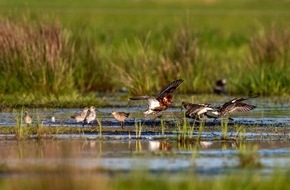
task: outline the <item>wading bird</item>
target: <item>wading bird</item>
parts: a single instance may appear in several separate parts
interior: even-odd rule
[[[132,100],[147,100],[148,108],[145,112],[142,112],[146,115],[153,113],[154,119],[155,121],[156,117],[156,114],[166,109],[172,105],[173,101],[173,92],[180,86],[183,81],[184,80],[180,79],[172,82],[168,85],[159,93],[157,97],[143,96],[138,96],[129,98]]]
[[[219,94],[217,95],[222,95],[226,94],[226,88],[227,80],[225,79],[219,79],[221,80],[217,80],[215,85],[213,89],[214,93]]]
[[[113,115],[116,120],[120,121],[121,128],[124,129],[124,121],[129,117],[130,113],[120,112],[113,111],[111,114]]]
[[[93,121],[97,118],[96,117],[95,107],[93,106],[91,106],[89,110],[89,112],[85,118],[86,123],[88,124],[92,123],[93,125]]]
[[[31,115],[27,112],[29,111],[25,111],[24,120],[24,122],[28,125],[32,124],[33,118],[32,120],[32,116],[29,116]]]
[[[85,119],[87,115],[89,109],[86,107],[85,107],[81,113],[76,114],[70,117],[76,120],[76,122],[84,122]]]

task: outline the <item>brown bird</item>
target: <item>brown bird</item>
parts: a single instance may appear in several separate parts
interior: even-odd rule
[[[76,122],[84,122],[85,119],[87,115],[89,109],[86,107],[85,107],[81,113],[76,114],[70,117],[76,120]]]
[[[147,100],[148,108],[144,113],[146,115],[153,113],[154,117],[155,120],[156,118],[156,114],[166,109],[172,105],[173,101],[173,92],[180,86],[183,81],[184,80],[180,79],[172,82],[168,85],[158,94],[156,98],[154,97],[146,96],[142,96],[132,97],[129,99],[134,100]]]
[[[93,123],[93,122],[96,118],[96,110],[95,112],[96,108],[93,106],[91,106],[89,110],[89,113],[86,115],[85,120],[87,124]]]
[[[30,125],[32,122],[33,121],[32,116],[29,115],[28,111],[25,111],[24,120],[24,122],[28,125]]]
[[[213,109],[214,108],[210,107],[210,104],[197,104],[182,102],[182,107],[181,109],[185,108],[187,110],[185,114],[185,116],[189,118],[200,119],[200,115],[201,115],[205,116],[203,115],[205,114],[209,111],[212,111]]]
[[[231,113],[236,112],[247,112],[255,108],[256,108],[256,106],[245,103],[243,101],[247,100],[249,98],[235,98],[225,103],[221,106],[217,107],[216,110],[210,112],[209,111],[210,115],[206,114],[211,117],[218,118],[223,117]],[[230,118],[228,119],[232,120],[234,119]]]
[[[121,127],[123,130],[124,128],[124,121],[129,117],[130,113],[120,112],[113,111],[111,114],[113,115],[116,120],[120,121]]]
[[[227,80],[225,79],[219,79],[221,80],[217,80],[215,85],[213,89],[214,93],[219,94],[217,95],[222,95],[226,94],[226,88]]]

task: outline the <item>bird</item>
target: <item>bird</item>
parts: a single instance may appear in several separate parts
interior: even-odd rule
[[[219,95],[227,94],[226,93],[226,86],[227,80],[225,79],[219,79],[221,80],[217,80],[215,85],[213,89],[214,93],[218,94]]]
[[[113,111],[111,114],[113,115],[116,120],[120,121],[121,127],[123,130],[124,128],[124,121],[129,117],[130,113],[120,112]]]
[[[27,110],[26,112],[25,110],[24,121],[27,125],[30,125],[32,122],[33,120],[31,115],[30,117],[30,115]]]
[[[213,109],[214,108],[210,107],[210,104],[196,104],[184,102],[182,102],[182,106],[181,106],[182,108],[181,109],[185,108],[187,110],[185,114],[186,117],[189,118],[201,119],[200,116],[201,115],[203,115],[209,111],[212,111]]]
[[[86,115],[85,120],[87,124],[89,124],[95,120],[96,119],[96,115],[95,108],[94,106],[91,106],[89,110],[89,113]]]
[[[148,115],[152,113],[154,117],[154,121],[156,118],[156,114],[164,110],[165,110],[172,105],[173,101],[173,92],[180,86],[183,81],[182,79],[177,79],[179,80],[176,80],[167,85],[156,97],[146,96],[141,96],[131,97],[130,100],[147,100],[148,108],[147,110],[143,112],[146,115]]]
[[[76,114],[70,117],[76,120],[76,122],[84,122],[84,121],[86,117],[89,109],[87,108],[89,107],[85,107],[81,113]]]
[[[207,113],[205,114],[216,119],[222,117],[223,117],[231,113],[238,112],[247,112],[256,108],[256,106],[254,105],[249,104],[242,102],[248,99],[250,98],[235,98],[229,101],[224,103],[223,105],[216,108],[213,111],[209,112],[210,114]],[[232,120],[234,119],[230,118],[228,119]]]

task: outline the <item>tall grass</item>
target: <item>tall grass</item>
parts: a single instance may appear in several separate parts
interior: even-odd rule
[[[88,26],[80,28],[66,28],[56,20],[48,21],[44,19],[34,21],[30,18],[21,15],[19,20],[6,17],[0,18],[0,93],[16,94],[51,95],[59,96],[65,94],[74,94],[92,92],[115,92],[125,87],[131,95],[154,95],[170,82],[181,77],[185,81],[178,91],[186,93],[212,93],[212,89],[216,80],[224,77],[228,79],[228,91],[232,94],[246,94],[277,95],[290,93],[289,80],[288,74],[290,70],[288,64],[289,60],[290,33],[288,28],[275,25],[257,30],[249,35],[243,31],[236,34],[229,34],[229,39],[220,39],[219,31],[207,31],[206,36],[200,29],[191,27],[190,24],[180,24],[166,30],[166,25],[162,25],[159,35],[150,31],[139,31],[125,39],[119,44],[109,46],[110,33],[98,33],[95,29]],[[246,45],[239,42],[220,45],[215,41],[236,39],[249,39]],[[108,40],[102,41],[94,35],[101,36]],[[224,53],[224,49],[228,50]]]
[[[249,40],[250,54],[247,60],[248,64],[240,69],[244,69],[248,68],[248,73],[241,78],[240,79],[241,85],[237,92],[239,92],[242,90],[246,90],[255,94],[268,95],[280,95],[289,94],[290,90],[289,85],[290,79],[287,73],[289,73],[290,71],[289,63],[290,59],[290,32],[288,28],[281,28],[277,26],[273,26],[270,28],[263,28],[258,31],[258,33],[251,36]]]
[[[25,21],[21,22],[9,20],[1,21],[0,36],[0,57],[1,87],[5,92],[34,92],[59,93],[73,90],[72,75],[72,70],[69,64],[74,46],[70,42],[70,34],[66,31],[62,31],[58,25],[52,24],[45,24],[41,23],[34,25]]]

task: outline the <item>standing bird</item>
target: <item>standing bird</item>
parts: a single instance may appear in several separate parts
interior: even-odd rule
[[[129,99],[134,100],[147,100],[148,108],[145,112],[142,112],[146,115],[153,113],[154,117],[154,121],[156,118],[156,114],[166,109],[172,105],[173,99],[173,92],[180,86],[183,81],[184,80],[180,79],[172,82],[163,89],[156,98],[154,97],[146,96],[142,96],[132,97]]]
[[[256,106],[245,103],[243,101],[247,100],[249,98],[235,98],[225,103],[221,106],[217,107],[216,110],[209,112],[210,113],[209,115],[207,114],[209,116],[217,119],[218,118],[223,117],[231,113],[238,112],[247,112],[255,108],[256,108]],[[230,118],[228,119],[232,120],[234,119]]]
[[[89,124],[95,120],[96,119],[96,115],[95,108],[94,106],[91,106],[89,110],[89,112],[85,118],[86,123]]]
[[[81,113],[76,114],[70,117],[76,120],[76,122],[84,122],[85,119],[89,109],[86,107],[85,107]]]
[[[215,94],[221,95],[226,94],[226,86],[227,80],[225,79],[219,79],[221,80],[217,80],[215,85],[213,89]]]
[[[27,112],[29,111],[25,111],[24,120],[24,122],[28,125],[32,124],[33,118],[32,120],[32,116],[29,116],[31,115]]]
[[[128,117],[130,114],[131,113],[119,112],[114,111],[110,114],[112,114],[116,120],[120,121],[121,127],[123,130],[124,128],[124,122]]]
[[[190,103],[182,102],[182,106],[181,106],[182,108],[181,109],[185,108],[187,110],[185,114],[186,117],[190,118],[194,118],[199,120],[201,119],[200,116],[201,114],[204,118],[204,113],[205,115],[208,111],[212,111],[213,109],[211,106],[210,108],[210,104],[194,104]]]

